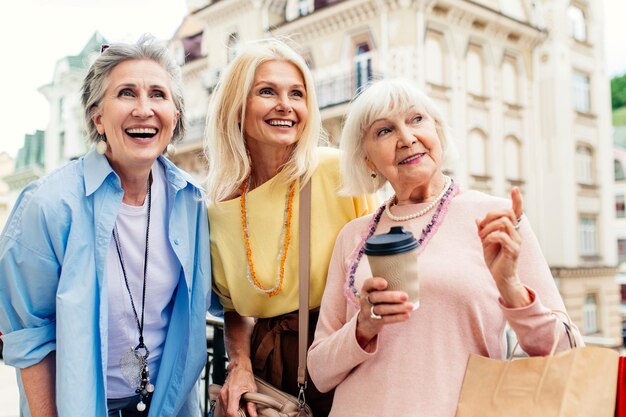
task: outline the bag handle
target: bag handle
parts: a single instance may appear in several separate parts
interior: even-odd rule
[[[562,323],[565,327],[568,338],[570,337],[569,329],[571,329],[571,320],[568,314],[560,310],[554,310],[550,312],[556,318],[554,332],[554,341],[549,354],[546,357],[546,363],[542,372],[542,374],[536,388],[534,398],[535,402],[536,402],[541,391],[541,389],[554,356],[559,340],[559,323]],[[509,358],[506,362],[503,370],[500,375],[494,391],[493,399],[496,398],[503,382],[505,376],[509,369],[509,367],[513,360],[514,353],[519,345],[519,341],[517,341],[510,354]],[[559,320],[559,314],[563,315],[566,319],[568,323],[563,322]],[[574,347],[576,347],[575,338],[574,339]],[[571,339],[570,340],[570,347],[572,346]]]
[[[297,381],[299,387],[298,402],[303,407],[305,403],[304,392],[307,384],[306,375],[306,370],[308,339],[309,311],[310,263],[310,226],[311,204],[311,180],[309,180],[300,191],[299,226],[299,316],[299,348]]]

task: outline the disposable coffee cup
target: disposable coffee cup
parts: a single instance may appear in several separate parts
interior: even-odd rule
[[[407,292],[409,302],[413,303],[415,311],[419,306],[419,286],[417,266],[417,251],[418,243],[412,233],[399,226],[391,227],[390,232],[371,236],[366,242],[364,252],[367,256],[373,276],[384,278],[388,282],[387,290],[402,291]]]

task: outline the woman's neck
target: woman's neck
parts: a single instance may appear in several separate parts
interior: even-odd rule
[[[289,159],[292,153],[292,147],[278,148],[272,147],[272,148],[260,150],[249,150],[251,162],[251,171],[250,188],[251,190],[263,184],[271,179],[279,173],[282,168]]]
[[[428,183],[404,190],[396,190],[396,205],[404,205],[411,204],[428,203],[437,197],[445,186],[446,182],[446,176],[439,172],[433,176]]]
[[[118,169],[114,169],[120,178],[122,188],[124,192],[122,202],[127,205],[136,206],[141,206],[144,204],[148,189],[148,184],[151,168],[139,170],[132,170],[132,172],[127,172],[130,170]]]

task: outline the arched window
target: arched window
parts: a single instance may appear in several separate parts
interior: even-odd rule
[[[438,85],[445,85],[446,83],[445,59],[444,50],[443,36],[439,33],[431,31],[428,31],[426,35],[425,48],[425,59],[427,63],[425,67],[426,75],[426,81]]]
[[[481,130],[475,129],[468,134],[468,166],[470,175],[484,177],[488,175],[488,144],[487,137]]]
[[[521,142],[513,136],[508,136],[504,141],[504,170],[506,180],[520,181],[522,177]]]
[[[591,147],[584,145],[579,145],[576,149],[576,175],[578,183],[583,184],[593,184],[594,180],[594,160],[593,151]]]
[[[503,102],[510,104],[515,104],[519,103],[519,84],[517,70],[514,59],[510,58],[506,58],[502,67],[502,80]]]
[[[467,84],[467,90],[468,92],[477,96],[485,96],[484,75],[484,64],[482,54],[482,50],[476,46],[471,46],[466,56],[467,64],[467,72],[466,76]]]
[[[574,5],[570,5],[567,10],[568,26],[569,33],[571,37],[578,41],[583,42],[587,41],[587,34],[586,21],[584,13],[580,8]]]
[[[373,76],[372,65],[372,56],[369,44],[365,42],[357,45],[355,51],[354,59],[355,69],[355,87],[357,91],[371,80]]]
[[[228,62],[231,62],[237,55],[240,44],[240,38],[238,32],[234,32],[229,35],[227,48],[228,58]]]
[[[615,159],[614,162],[614,179],[617,181],[626,179],[623,166],[621,162],[617,159]]]

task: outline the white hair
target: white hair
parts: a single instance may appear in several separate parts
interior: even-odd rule
[[[364,137],[366,132],[376,120],[386,117],[395,112],[403,112],[414,106],[422,106],[434,121],[437,133],[442,147],[444,159],[442,165],[446,165],[456,158],[458,153],[448,126],[444,121],[441,112],[433,101],[424,93],[416,87],[412,81],[397,78],[377,81],[366,88],[353,99],[347,115],[341,137],[340,146],[343,152],[341,158],[342,194],[355,196],[378,191],[386,184],[387,179],[379,173],[375,178],[371,178],[371,171],[367,165],[364,143]]]

